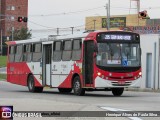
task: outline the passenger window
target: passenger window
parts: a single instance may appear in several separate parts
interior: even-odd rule
[[[73,61],[78,60],[80,60],[81,56],[81,47],[82,43],[81,40],[73,40],[73,46],[72,59]]]
[[[72,41],[71,40],[67,40],[65,41],[64,42],[64,48],[63,46],[64,50],[63,48],[62,59],[64,61],[69,61],[71,59],[72,51]]]
[[[15,54],[15,50],[16,46],[10,46],[9,53],[9,60],[10,62],[14,62]]]
[[[60,61],[61,60],[62,50],[62,42],[60,41],[56,41],[58,42],[54,42],[53,53],[53,61]]]
[[[15,58],[15,62],[22,62],[22,61],[23,55],[22,57],[23,53],[22,55],[23,51],[23,45],[17,45],[16,49]]]
[[[33,47],[33,53],[32,60],[35,62],[40,62],[40,61],[42,57],[42,44],[38,43],[36,44],[34,44]]]
[[[31,62],[32,56],[31,47],[32,49],[32,44],[26,44],[28,45],[24,45],[24,49],[22,50],[24,50],[23,57],[23,61]]]

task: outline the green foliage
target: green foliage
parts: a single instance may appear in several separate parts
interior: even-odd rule
[[[6,67],[7,60],[7,56],[0,56],[0,69],[2,67]],[[0,82],[2,80],[6,80],[6,74],[2,73],[0,73]]]
[[[14,40],[23,40],[30,39],[32,35],[28,29],[26,28],[22,28],[19,30],[15,30],[14,33]]]
[[[0,56],[0,67],[6,67],[7,59],[7,57],[5,56]]]
[[[6,74],[1,74],[0,72],[0,82],[2,80],[6,80],[6,76],[7,78]]]

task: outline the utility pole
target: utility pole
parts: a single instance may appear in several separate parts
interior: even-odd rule
[[[139,25],[139,18],[140,6],[140,0],[137,0],[137,8],[138,20],[138,27]]]
[[[107,12],[106,20],[107,26],[106,26],[108,31],[109,29],[110,31],[110,0],[108,0],[108,4],[106,4],[106,14]]]
[[[2,33],[2,28],[1,30],[1,57],[3,54],[3,46]]]
[[[57,28],[57,35],[59,35],[59,28]]]
[[[14,28],[13,26],[11,31],[12,35],[12,42],[14,39]]]
[[[72,35],[73,33],[73,31],[74,27],[71,27],[72,31]]]
[[[1,16],[0,14],[0,33],[1,39],[0,37],[1,48],[0,46],[1,52],[1,57],[3,54],[3,34],[2,31],[3,33],[2,28],[2,22],[1,24],[2,20],[6,20],[5,19],[1,19],[2,14]],[[0,2],[1,2],[1,1],[0,0]]]
[[[96,30],[96,20],[93,20],[94,24],[94,30]]]
[[[137,18],[137,26],[139,26],[139,18],[140,6],[140,0],[130,0],[130,9],[132,9],[132,3],[133,5],[132,1],[133,2],[135,3],[136,1],[136,6],[137,12],[136,10]],[[130,11],[129,9],[129,13],[130,15]],[[135,7],[135,6],[134,5],[134,7]]]

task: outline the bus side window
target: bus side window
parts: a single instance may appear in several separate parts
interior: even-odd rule
[[[15,50],[16,46],[10,46],[9,51],[9,60],[10,62],[14,62],[15,52]]]
[[[26,46],[28,45],[24,45],[23,48],[23,61],[26,61],[27,54],[26,51]]]
[[[72,60],[76,61],[74,60],[80,60],[81,56],[81,47],[82,43],[81,40],[73,40],[73,47],[72,56]]]
[[[32,44],[28,44],[30,45],[27,45],[26,49],[27,55],[27,62],[31,62],[32,58]]]
[[[33,47],[33,52],[32,61],[37,62],[39,62],[41,60],[42,56],[42,44],[40,43],[36,43],[38,44],[34,44]]]
[[[31,46],[33,45],[30,44],[26,44],[28,45],[24,45],[23,50],[23,61],[31,62],[32,55],[31,50]]]
[[[23,49],[23,45],[17,45],[15,55],[15,62],[22,62],[23,54],[22,55]]]
[[[65,45],[63,46],[62,59],[63,61],[67,61],[71,60],[72,50],[72,41],[70,40],[66,40],[66,42],[65,40],[63,44]]]
[[[53,61],[60,61],[61,60],[62,50],[62,42],[60,41],[56,41],[55,43],[54,41],[53,54]]]

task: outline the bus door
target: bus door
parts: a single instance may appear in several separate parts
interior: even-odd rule
[[[45,44],[47,43],[43,44],[43,59],[42,63],[43,67],[42,68],[42,79],[43,77],[42,82],[43,86],[47,85],[50,86],[51,84],[51,65],[52,51],[52,44],[47,44],[49,43]]]
[[[85,41],[84,44],[84,50],[83,59],[84,57],[83,62],[83,80],[84,80],[83,82],[85,87],[92,87],[93,81],[93,60],[94,56],[93,58],[94,48],[94,41]]]

